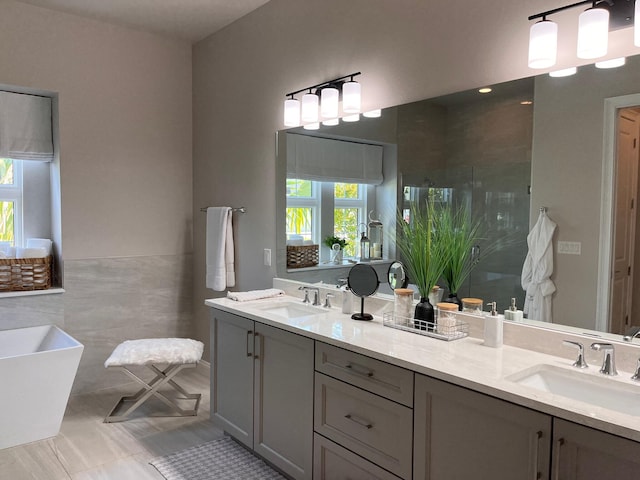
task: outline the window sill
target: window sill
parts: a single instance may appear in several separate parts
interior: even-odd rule
[[[4,292],[0,293],[0,299],[4,298],[29,296],[44,295],[60,294],[66,291],[62,288],[52,288],[44,290],[21,291],[9,292]]]
[[[379,260],[374,260],[361,262],[344,260],[342,264],[323,263],[310,267],[297,268],[291,269],[287,269],[287,273],[291,273],[309,271],[328,270],[333,269],[346,268],[350,268],[358,263],[362,263],[369,264],[373,266],[388,263],[386,264],[390,264],[394,261],[387,259],[383,259]]]

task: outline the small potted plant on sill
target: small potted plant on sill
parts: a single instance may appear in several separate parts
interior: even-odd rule
[[[330,248],[331,252],[331,257],[330,261],[334,264],[338,264],[342,263],[343,257],[343,251],[346,245],[348,245],[348,241],[343,238],[335,236],[329,236],[324,239],[323,243]]]
[[[397,218],[398,230],[397,246],[402,256],[403,262],[407,269],[408,276],[413,284],[417,286],[421,298],[415,309],[414,316],[414,327],[424,330],[434,323],[435,316],[434,307],[429,300],[429,294],[442,274],[449,259],[449,252],[442,246],[436,227],[438,213],[432,202],[427,202],[424,208],[419,208],[416,204],[411,205],[410,222],[405,221],[400,211]]]

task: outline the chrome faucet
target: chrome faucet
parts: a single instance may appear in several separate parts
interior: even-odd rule
[[[613,344],[603,343],[591,343],[591,349],[598,351],[603,351],[604,356],[603,359],[603,363],[600,372],[605,375],[609,375],[613,376],[618,374],[615,365],[615,352]]]
[[[634,338],[640,336],[640,327],[636,326],[631,328],[627,331],[627,333],[623,336],[623,340],[628,342],[632,342]]]
[[[323,307],[327,308],[331,308],[332,307],[330,299],[335,297],[335,295],[331,293],[327,293],[326,296],[325,302],[323,305]]]
[[[567,340],[563,341],[563,345],[578,348],[578,356],[576,360],[572,365],[572,366],[583,369],[588,368],[588,364],[586,362],[584,358],[584,348],[581,343]]]
[[[305,292],[305,296],[303,300],[303,303],[311,303],[309,297],[309,291],[315,292],[314,293],[314,299],[312,305],[316,306],[320,305],[319,296],[319,288],[315,287],[301,286],[297,289],[299,290],[303,290]]]

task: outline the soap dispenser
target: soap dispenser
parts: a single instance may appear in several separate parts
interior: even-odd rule
[[[523,320],[523,314],[522,310],[518,310],[516,304],[516,298],[511,298],[511,303],[510,308],[504,311],[504,319],[518,322]]]
[[[484,328],[484,345],[495,348],[501,347],[503,343],[503,319],[498,314],[496,308],[496,302],[491,302],[487,304],[491,307],[489,314],[484,317],[485,321]]]

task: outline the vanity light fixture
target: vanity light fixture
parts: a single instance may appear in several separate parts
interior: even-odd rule
[[[354,115],[349,115],[342,118],[343,121],[346,122],[355,122],[359,121],[360,117],[360,114],[352,114]]]
[[[284,103],[284,125],[288,127],[296,127],[300,125],[300,101],[296,99],[291,94],[291,98],[286,99]]]
[[[550,72],[549,71],[549,76],[554,77],[565,77],[573,75],[577,73],[577,67],[573,66],[575,67],[571,67],[554,71]]]
[[[353,79],[362,72],[355,72],[350,74],[292,92],[285,95],[286,99],[284,103],[284,125],[288,127],[295,127],[301,124],[315,124],[321,122],[327,125],[337,125],[340,114],[340,97],[342,97],[342,114],[347,115],[359,115],[361,106],[361,85]],[[305,91],[301,101],[295,97]]]
[[[367,118],[377,118],[381,117],[381,109],[377,109],[369,111],[363,113],[363,116]]]
[[[640,15],[640,3],[633,0],[584,0],[529,16],[529,20],[542,19],[530,28],[529,59],[528,63],[529,67],[535,69],[547,68],[555,65],[557,53],[558,26],[546,17],[575,7],[591,5],[578,16],[577,58],[590,59],[601,58],[607,54],[608,46],[608,31],[618,29],[633,25],[635,16]],[[636,24],[634,35],[635,45],[640,46],[640,26]]]
[[[609,11],[601,6],[603,2],[597,4],[594,0],[593,7],[586,10],[579,15],[577,53],[577,57],[583,59],[590,59],[599,58],[606,55],[608,48]]]
[[[492,92],[492,88],[488,87],[483,87],[478,90],[478,92],[482,94],[486,94]]]
[[[318,122],[314,122],[316,123],[309,123],[304,125],[303,128],[306,130],[318,130],[320,127],[320,123]]]
[[[314,123],[318,122],[319,116],[318,108],[319,102],[318,96],[310,91],[308,93],[304,94],[302,98],[302,102],[301,119],[303,123]]]
[[[621,57],[617,58],[596,62],[595,65],[596,68],[605,69],[616,68],[625,65],[626,61],[626,57]]]
[[[322,125],[327,126],[335,126],[339,125],[339,120],[338,118],[334,118],[332,119],[324,120],[322,121]]]

